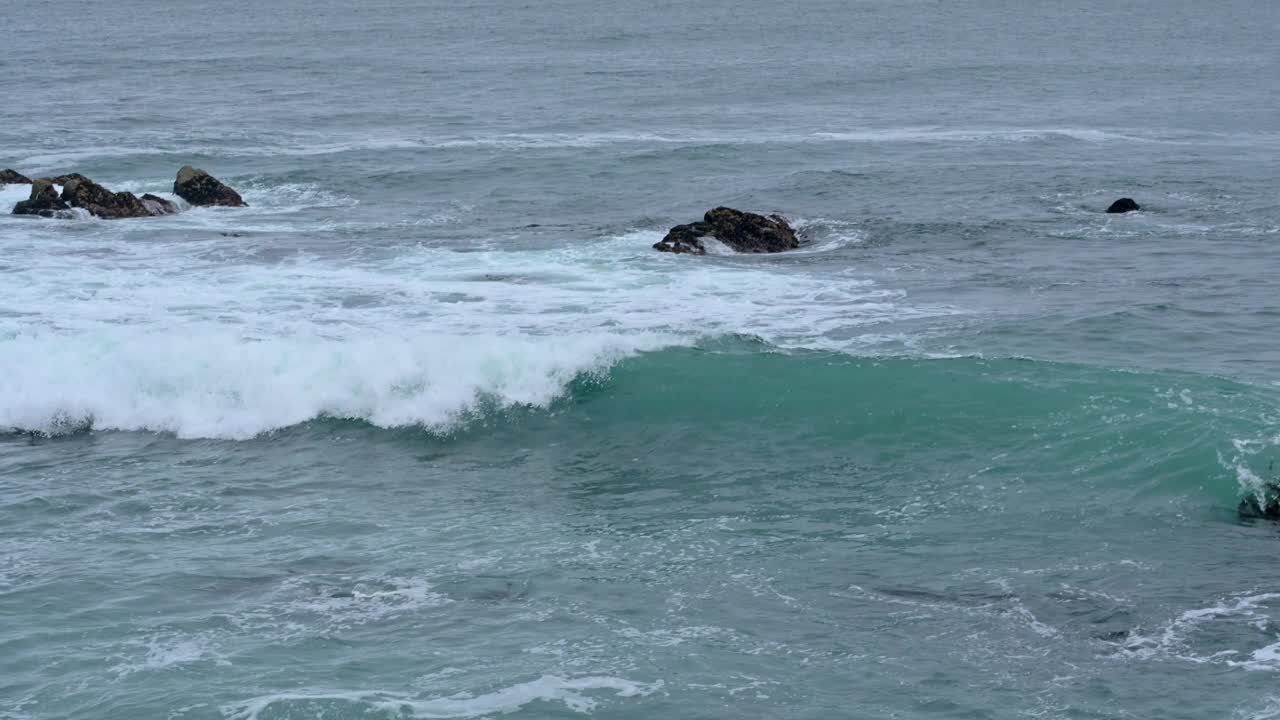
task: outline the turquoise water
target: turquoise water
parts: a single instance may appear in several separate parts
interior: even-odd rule
[[[250,206],[128,221],[0,217],[0,637],[0,719],[89,718],[1143,718],[1280,718],[1280,580],[1274,561],[1280,526],[1238,518],[1236,505],[1280,474],[1280,306],[1274,248],[1280,233],[1280,98],[1272,3],[1136,3],[1121,7],[1077,0],[1050,8],[1003,2],[681,5],[310,3],[86,7],[73,18],[27,4],[7,14],[13,36],[0,47],[0,117],[0,164],[31,175],[80,171],[116,189],[166,193],[179,166],[194,162],[241,190]],[[720,204],[788,215],[806,244],[782,256],[673,257],[649,249],[667,228]],[[1144,212],[1110,217],[1101,211],[1116,197],[1134,196]],[[24,186],[0,187],[0,207],[25,198]]]

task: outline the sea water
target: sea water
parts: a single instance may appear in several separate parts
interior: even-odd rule
[[[0,53],[0,164],[33,177],[78,171],[113,189],[169,196],[177,168],[194,163],[238,189],[250,205],[134,220],[0,218],[0,648],[0,718],[292,718],[1280,718],[1280,528],[1237,518],[1236,505],[1280,476],[1280,60],[1276,3],[913,1],[696,3],[173,2],[124,1],[77,7],[23,3],[6,9]],[[668,228],[720,205],[787,215],[805,244],[778,256],[670,256],[650,249]],[[29,186],[0,187],[0,211],[27,197]],[[1144,208],[1126,216],[1101,212],[1124,195]]]

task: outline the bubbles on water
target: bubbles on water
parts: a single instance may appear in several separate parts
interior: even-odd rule
[[[1280,696],[1271,696],[1266,698],[1260,703],[1246,703],[1246,707],[1235,710],[1231,716],[1237,720],[1280,720]]]
[[[205,662],[221,665],[231,665],[230,660],[224,655],[216,638],[210,633],[206,632],[189,635],[174,631],[155,634],[137,643],[131,644],[126,651],[117,652],[113,657],[113,669],[118,678],[138,673],[163,671],[182,666]]]
[[[534,702],[557,703],[576,713],[587,714],[604,704],[648,696],[663,689],[663,680],[646,683],[609,676],[565,677],[544,675],[537,679],[477,694],[461,692],[445,697],[420,696],[378,691],[314,691],[270,694],[223,707],[230,720],[267,720],[272,717],[291,716],[300,712],[310,715],[321,715],[344,708],[363,714],[375,712],[413,718],[470,718],[513,713]]]
[[[1254,671],[1280,672],[1280,629],[1271,615],[1280,608],[1280,593],[1230,595],[1211,606],[1184,611],[1161,626],[1149,631],[1135,630],[1123,645],[1122,652],[1129,657],[1142,660],[1176,660],[1198,664],[1220,665]]]

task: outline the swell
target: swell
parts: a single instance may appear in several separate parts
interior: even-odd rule
[[[814,447],[860,457],[897,457],[904,466],[931,466],[981,475],[1004,466],[1006,473],[1021,474],[1020,464],[1033,463],[1052,472],[1065,493],[1076,483],[1128,483],[1136,494],[1205,487],[1226,504],[1240,494],[1262,492],[1280,458],[1280,392],[1273,388],[1189,373],[1118,370],[1085,365],[1022,359],[859,357],[831,353],[713,352],[681,347],[620,363],[604,386],[589,381],[575,387],[570,401],[590,410],[597,424],[619,423],[642,435],[648,427],[666,427],[669,434],[694,434],[706,448],[768,447],[774,454],[803,454]]]
[[[745,337],[692,341],[653,336],[644,338],[549,339],[479,345],[458,340],[449,356],[437,355],[411,343],[342,349],[261,343],[222,358],[187,347],[152,353],[147,365],[124,370],[141,356],[117,356],[118,363],[44,368],[42,379],[10,386],[0,409],[0,426],[42,433],[96,430],[154,431],[190,438],[303,440],[338,432],[366,434],[369,442],[430,438],[430,442],[536,447],[572,441],[630,454],[664,451],[723,455],[729,466],[763,454],[773,464],[805,463],[822,454],[974,474],[1020,475],[1028,462],[1053,472],[1063,491],[1093,482],[1126,483],[1135,494],[1205,486],[1225,505],[1240,494],[1261,492],[1280,453],[1280,394],[1274,388],[1185,373],[1128,371],[1052,362],[1013,359],[868,357],[809,351],[785,352]]]
[[[708,146],[920,144],[990,144],[1059,143],[1183,145],[1210,144],[1233,146],[1276,142],[1274,132],[1216,133],[1178,129],[1161,132],[1135,128],[981,126],[968,128],[916,127],[873,127],[816,129],[809,132],[776,131],[711,133],[679,129],[657,132],[500,133],[437,136],[411,135],[317,137],[305,134],[242,138],[213,137],[177,138],[162,135],[149,145],[141,145],[129,137],[103,137],[96,143],[53,149],[26,147],[15,151],[19,164],[43,171],[105,158],[187,158],[192,156],[225,158],[308,157],[377,153],[396,155],[407,151],[496,150],[556,150],[565,148]]]

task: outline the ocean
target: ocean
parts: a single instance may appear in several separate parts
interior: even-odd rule
[[[79,6],[15,3],[5,9],[0,54],[0,165],[33,176],[80,172],[113,189],[170,196],[180,166],[200,166],[241,192],[249,208],[198,208],[144,220],[9,216],[30,186],[0,189],[0,720],[404,718],[1113,718],[1280,719],[1280,524],[1240,517],[1236,507],[1280,478],[1280,4],[1273,2],[928,0],[416,2],[120,0]],[[670,228],[720,205],[787,216],[804,245],[777,255],[673,256],[650,248]],[[1137,199],[1140,213],[1105,214],[1118,197]]]

